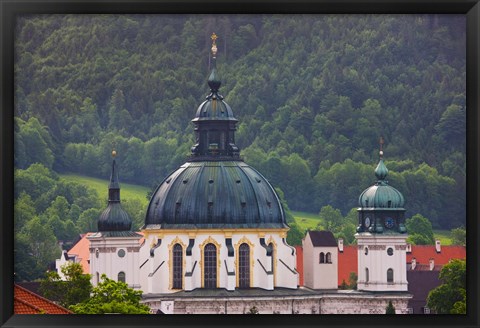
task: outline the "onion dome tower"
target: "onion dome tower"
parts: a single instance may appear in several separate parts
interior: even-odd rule
[[[242,161],[239,155],[239,149],[235,144],[236,119],[231,108],[219,92],[221,84],[216,68],[217,50],[215,32],[212,36],[212,68],[207,81],[210,91],[197,110],[193,122],[196,141],[186,162],[163,180],[153,194],[147,209],[143,231],[146,239],[145,256],[149,261],[141,268],[143,276],[149,277],[141,284],[151,293],[168,293],[184,290],[188,291],[198,288],[224,288],[228,290],[239,288],[257,288],[272,289],[276,287],[297,288],[298,275],[296,271],[295,250],[286,243],[286,234],[289,229],[279,197],[269,182],[259,172]],[[171,277],[161,284],[158,277]]]
[[[108,191],[108,207],[103,211],[98,220],[98,231],[103,232],[115,232],[130,231],[132,222],[131,217],[122,209],[120,198],[120,189],[118,176],[118,172],[115,159],[116,155],[116,151],[113,149],[112,154],[113,159],[112,164],[112,169]]]
[[[87,237],[90,241],[90,272],[92,275],[92,283],[95,287],[99,282],[102,274],[106,274],[108,278],[120,281],[125,282],[131,287],[138,288],[138,266],[141,234],[131,231],[132,221],[130,217],[121,205],[120,196],[120,188],[118,175],[118,171],[115,158],[117,154],[113,149],[112,154],[113,159],[112,164],[112,170],[108,190],[108,203],[107,208],[103,211],[98,220],[98,232],[92,234]]]
[[[405,203],[403,195],[396,189],[388,184],[386,179],[388,172],[383,160],[383,138],[380,139],[380,160],[375,170],[375,174],[378,180],[375,184],[363,191],[359,197],[359,206],[358,210],[359,216],[359,224],[357,228],[357,232],[362,232],[367,231],[373,233],[406,233],[404,213],[405,213],[404,204]]]
[[[358,247],[358,277],[357,286],[358,290],[373,291],[408,291],[408,285],[406,277],[406,233],[404,213],[404,198],[398,190],[389,185],[386,179],[388,172],[383,160],[383,138],[380,138],[380,160],[375,170],[375,174],[378,179],[376,183],[362,192],[359,198],[358,223],[356,238]]]

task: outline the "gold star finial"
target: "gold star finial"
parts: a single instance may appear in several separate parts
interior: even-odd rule
[[[217,53],[217,50],[216,41],[218,37],[214,32],[211,37],[212,41],[212,46],[211,50],[213,55],[213,57],[215,57]]]

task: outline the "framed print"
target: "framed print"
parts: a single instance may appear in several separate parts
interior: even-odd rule
[[[44,2],[2,1],[2,106],[1,163],[2,327],[31,326],[94,326],[287,325],[295,326],[378,325],[383,326],[419,325],[478,326],[478,178],[479,5],[477,1],[455,2],[281,2],[261,1],[247,4],[235,2]]]

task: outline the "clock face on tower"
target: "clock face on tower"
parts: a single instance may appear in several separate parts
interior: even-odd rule
[[[385,227],[390,229],[394,227],[395,222],[394,222],[393,218],[389,217],[386,217],[385,220]]]
[[[369,227],[371,222],[370,223],[370,218],[368,217],[366,217],[364,221],[365,227]]]

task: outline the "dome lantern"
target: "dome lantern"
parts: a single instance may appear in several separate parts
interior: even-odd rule
[[[218,92],[221,84],[217,71],[216,64],[217,48],[216,41],[218,37],[214,32],[211,38],[213,42],[211,50],[212,60],[212,69],[208,78],[207,82],[210,88],[210,92],[205,101],[198,107],[195,117],[192,121],[195,126],[196,143],[191,149],[192,154],[191,161],[218,160],[231,160],[232,158],[239,159],[239,150],[235,143],[235,135],[237,119],[234,116],[231,107],[225,102],[223,96]]]

